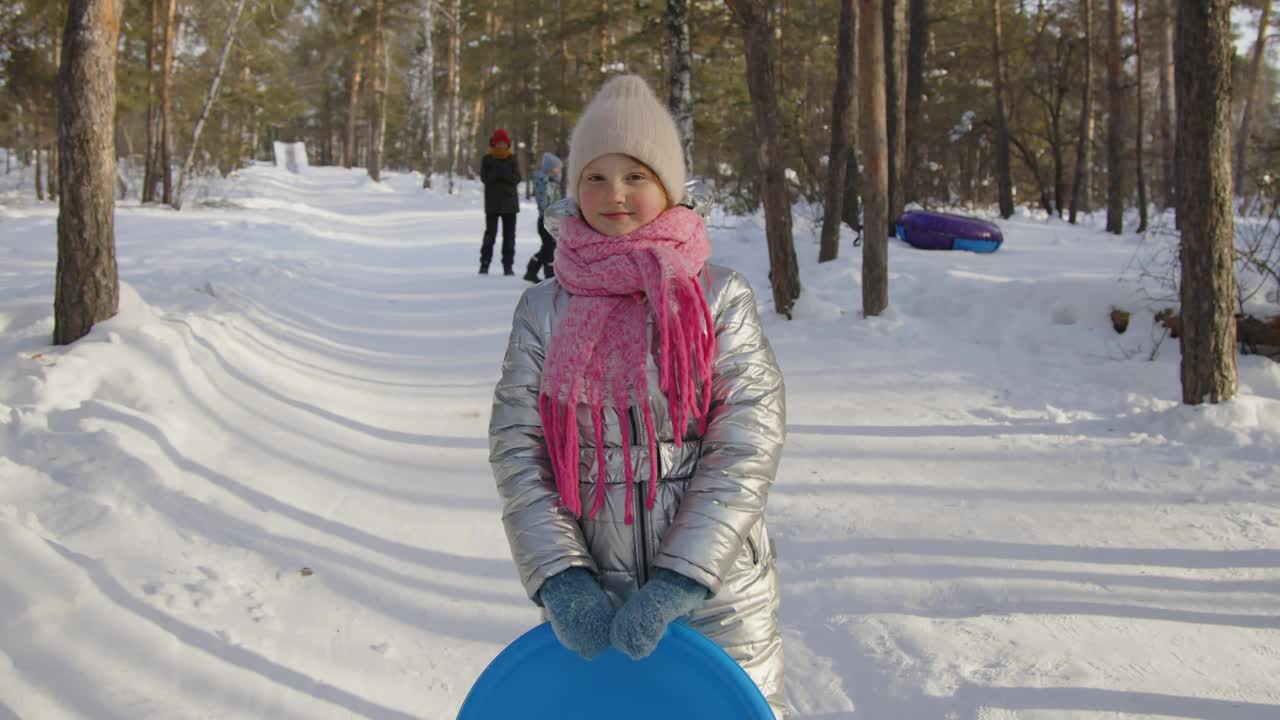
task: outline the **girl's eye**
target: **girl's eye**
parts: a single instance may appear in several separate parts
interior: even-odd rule
[[[637,182],[644,181],[648,179],[647,175],[638,172],[628,175],[627,180],[633,182]]]

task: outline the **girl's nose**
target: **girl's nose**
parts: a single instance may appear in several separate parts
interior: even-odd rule
[[[615,181],[610,184],[610,191],[609,196],[611,201],[618,203],[622,202],[625,196],[625,187],[624,183]]]

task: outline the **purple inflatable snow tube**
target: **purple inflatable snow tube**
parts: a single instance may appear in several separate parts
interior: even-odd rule
[[[973,217],[944,213],[921,211],[910,211],[902,214],[896,222],[897,236],[917,248],[939,250],[967,250],[986,253],[993,252],[1001,246],[1003,240],[1001,230],[992,223]]]

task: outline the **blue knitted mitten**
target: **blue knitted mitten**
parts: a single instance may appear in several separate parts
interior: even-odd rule
[[[546,579],[538,593],[545,608],[554,632],[564,647],[591,661],[610,646],[610,629],[615,611],[609,598],[591,572],[582,568],[571,568]]]
[[[693,580],[677,573],[664,569],[658,569],[646,584],[630,597],[614,617],[610,635],[613,646],[633,659],[638,660],[648,656],[656,647],[670,623],[702,605],[709,594],[708,588]]]

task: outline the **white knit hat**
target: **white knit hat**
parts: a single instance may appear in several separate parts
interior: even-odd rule
[[[686,171],[682,143],[674,119],[664,104],[660,103],[647,83],[638,75],[623,75],[611,79],[602,86],[580,117],[571,135],[567,178],[567,196],[576,199],[578,180],[585,166],[598,157],[613,153],[629,155],[643,162],[657,174],[672,205],[683,200]]]

